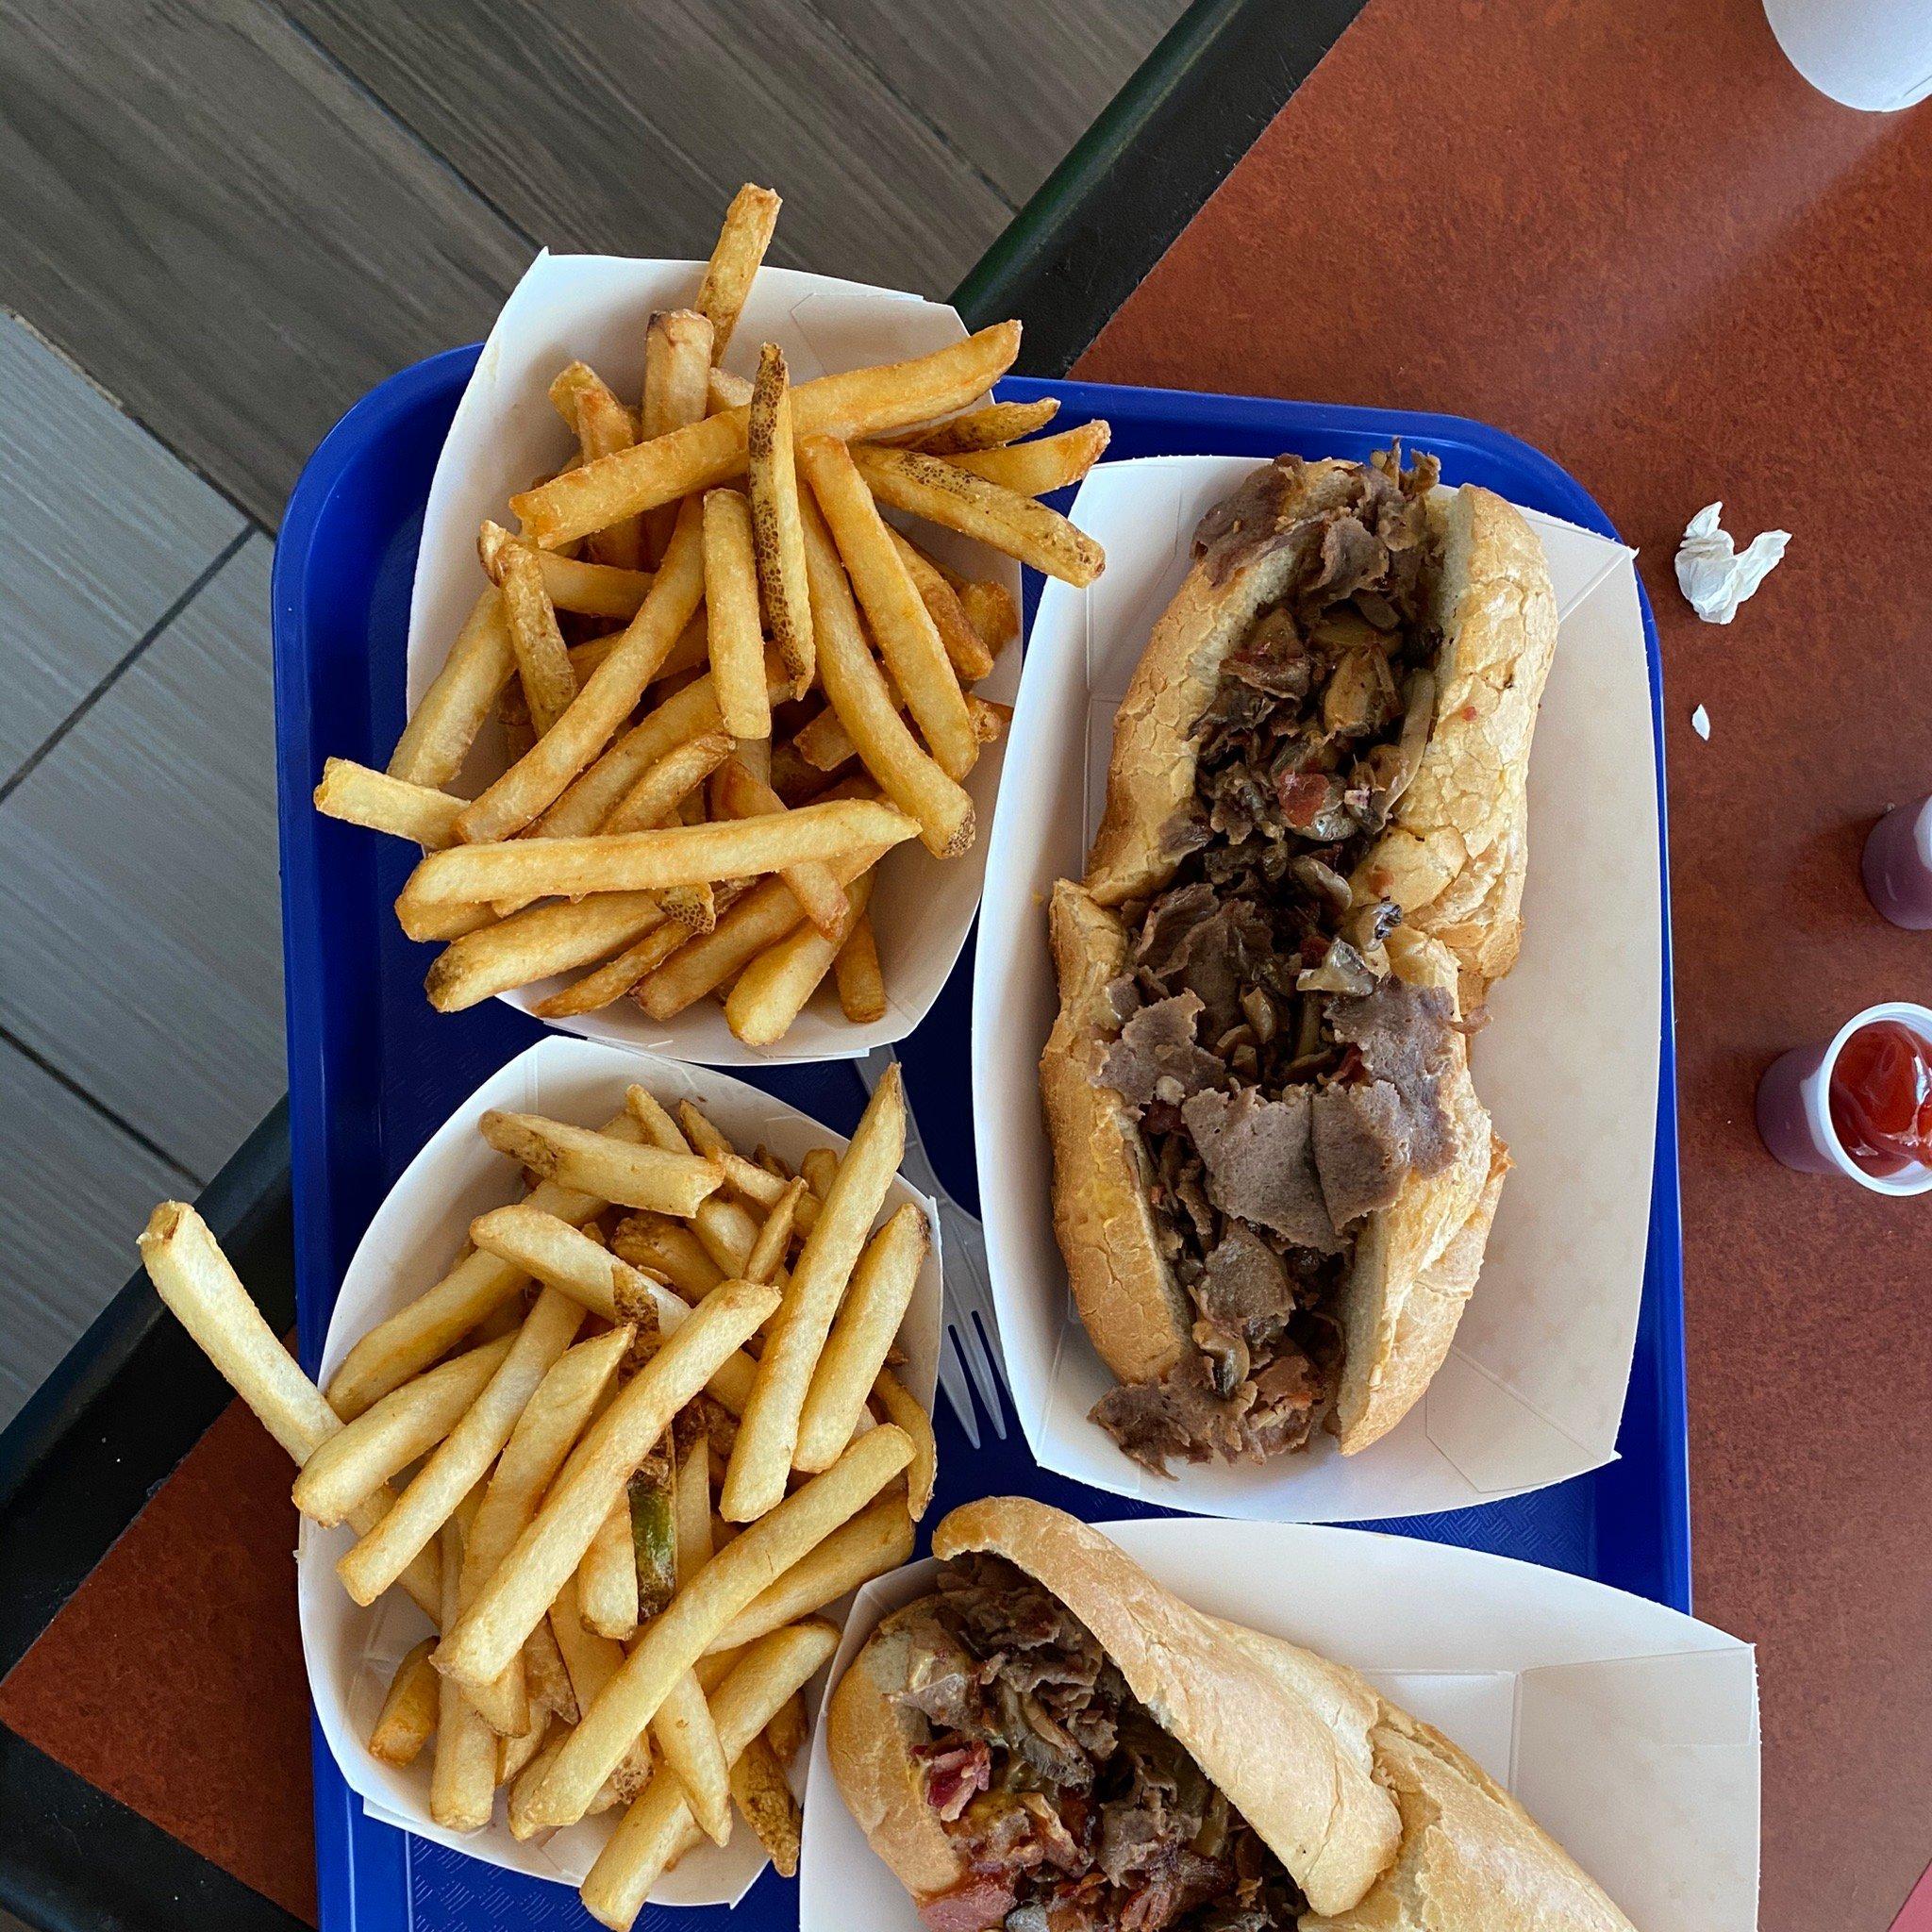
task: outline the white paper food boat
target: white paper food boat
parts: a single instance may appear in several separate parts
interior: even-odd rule
[[[485,517],[508,522],[508,499],[559,465],[573,443],[546,393],[553,377],[573,359],[585,359],[624,396],[641,391],[646,324],[652,311],[692,303],[705,263],[550,254],[538,257],[502,308],[455,415],[429,490],[412,596],[406,673],[408,706],[419,702],[485,583],[476,558],[477,528]],[[841,1019],[828,981],[778,1043],[754,1049],[736,1040],[716,1002],[703,999],[669,1022],[653,1021],[630,999],[554,1024],[583,1037],[714,1066],[848,1058],[906,1038],[930,1009],[961,949],[978,904],[1005,745],[988,745],[965,783],[976,808],[980,836],[967,855],[941,862],[909,841],[883,860],[870,911],[883,966],[889,1009],[879,1022],[860,1026]],[[917,296],[769,266],[759,271],[724,361],[748,376],[765,340],[784,347],[792,381],[933,352],[966,335],[957,310]],[[949,566],[1005,584],[1019,608],[1020,569],[1011,559],[954,533],[924,527],[919,539]],[[502,768],[501,737],[492,722],[458,790],[473,791]],[[1009,644],[977,691],[989,699],[1010,703],[1019,680],[1019,647]],[[566,982],[552,979],[501,996],[525,1012]]]
[[[520,1196],[515,1166],[482,1141],[475,1124],[491,1108],[538,1112],[595,1126],[623,1109],[625,1086],[639,1081],[668,1106],[691,1098],[736,1142],[748,1149],[760,1141],[793,1164],[810,1148],[829,1145],[842,1152],[848,1138],[729,1074],[554,1036],[539,1041],[483,1083],[423,1148],[377,1210],[351,1262],[331,1317],[319,1378],[325,1385],[356,1339],[433,1284],[454,1260],[474,1216]],[[491,1825],[475,1835],[448,1832],[428,1815],[431,1750],[405,1768],[373,1758],[365,1743],[397,1661],[430,1630],[426,1618],[397,1590],[366,1609],[351,1601],[334,1568],[355,1539],[346,1526],[326,1530],[304,1519],[298,1550],[298,1604],[305,1659],[316,1713],[344,1777],[370,1815],[505,1869],[575,1885],[585,1875],[616,1820],[612,1813],[522,1844],[508,1833],[500,1799]],[[907,1385],[930,1409],[937,1378],[941,1264],[936,1208],[903,1178],[893,1179],[887,1207],[915,1202],[926,1216],[933,1240],[899,1336]],[[724,1849],[705,1842],[664,1877],[651,1896],[660,1904],[735,1904],[763,1869],[765,1855],[753,1831],[739,1829]]]
[[[1447,1359],[1423,1400],[1386,1439],[1347,1458],[1324,1434],[1308,1452],[1233,1468],[1174,1464],[1171,1482],[1141,1471],[1087,1414],[1112,1381],[1077,1320],[1050,1222],[1049,1162],[1036,1069],[1058,1004],[1046,936],[1046,904],[1056,879],[1080,876],[1104,804],[1114,713],[1154,624],[1185,575],[1197,519],[1255,466],[1249,458],[1164,457],[1100,466],[1084,482],[1073,514],[1108,551],[1108,573],[1085,594],[1048,585],[1034,619],[1009,747],[1010,782],[995,817],[977,947],[973,1035],[980,1197],[1001,1207],[987,1222],[988,1259],[1016,1411],[1041,1465],[1121,1495],[1208,1514],[1282,1521],[1374,1520],[1471,1507],[1562,1480],[1610,1460],[1628,1380],[1646,1248],[1656,1128],[1662,951],[1657,812],[1646,651],[1631,551],[1550,516],[1525,511],[1548,553],[1561,626],[1530,764],[1530,834],[1522,959],[1490,997],[1491,1024],[1472,1041],[1474,1078],[1514,1158],[1478,1285]]]

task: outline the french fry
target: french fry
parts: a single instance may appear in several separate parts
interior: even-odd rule
[[[487,1684],[501,1672],[581,1560],[584,1549],[631,1474],[683,1405],[694,1397],[777,1305],[773,1290],[727,1282],[689,1316],[608,1407],[583,1441],[535,1517],[456,1628],[445,1634],[436,1657],[438,1668],[464,1684]],[[623,1743],[598,1774],[599,1784],[623,1754]],[[648,1720],[648,1712],[628,1734],[634,1739]]]
[[[640,608],[654,577],[649,572],[588,561],[533,548],[544,590],[556,610],[600,619],[627,622]],[[510,546],[525,547],[517,536],[488,519],[480,526],[478,547],[480,561],[492,581],[501,586],[506,549]],[[580,679],[608,651],[587,663],[575,647],[571,654],[573,668]]]
[[[703,509],[708,633],[712,681],[725,729],[739,739],[768,739],[771,734],[771,711],[766,684],[751,503],[741,492],[724,488],[707,491]]]
[[[824,978],[856,921],[864,914],[875,876],[870,870],[855,880],[847,891],[848,912],[831,938],[808,924],[798,927],[751,960],[740,974],[725,1001],[725,1018],[735,1035],[748,1045],[771,1044],[785,1035]]]
[[[552,381],[546,394],[553,408],[578,441],[579,453],[575,462],[591,461],[600,451],[591,450],[587,441],[581,425],[586,400],[600,393],[620,409],[624,407],[591,366],[578,358],[565,366]]]
[[[597,1010],[618,1000],[690,938],[689,929],[675,921],[665,921],[623,953],[564,989],[538,1003],[532,1009],[539,1018],[557,1019]]]
[[[1059,406],[1056,399],[1047,398],[1026,403],[996,402],[950,417],[939,424],[906,432],[884,440],[893,446],[910,448],[937,456],[952,457],[968,452],[995,448],[1032,434],[1053,419]]]
[[[880,652],[941,769],[955,779],[965,776],[976,756],[976,745],[958,680],[938,630],[846,446],[833,439],[814,436],[802,442],[799,456],[814,495]]]
[[[567,1349],[543,1377],[515,1424],[492,1472],[466,1544],[463,1601],[468,1606],[534,1516],[544,1492],[608,1391],[633,1332],[626,1324]],[[526,1648],[516,1654],[492,1684],[469,1689],[469,1699],[500,1734],[516,1735],[529,1727],[531,1696]]]
[[[640,1619],[639,1581],[628,1498],[621,1496],[612,1506],[593,1536],[576,1573],[576,1595],[583,1623],[597,1635],[625,1643],[636,1634]]]
[[[908,1476],[908,1506],[914,1522],[921,1520],[931,1503],[937,1477],[937,1445],[930,1415],[890,1370],[882,1369],[874,1382],[873,1395],[884,1411],[889,1424],[904,1431],[914,1445]]]
[[[779,1874],[789,1878],[796,1874],[801,1848],[802,1814],[782,1765],[763,1733],[752,1738],[732,1766],[728,1780],[732,1799],[765,1848]]]
[[[692,941],[638,984],[635,995],[643,1010],[654,1019],[665,1021],[741,971],[752,958],[801,924],[804,915],[797,900],[780,877],[763,881],[737,902],[710,934]],[[841,886],[849,884],[882,855],[876,846],[830,863],[830,871]]]
[[[850,734],[863,763],[886,795],[918,821],[923,841],[937,858],[956,857],[970,848],[975,833],[972,797],[919,746],[898,711],[860,628],[853,595],[830,536],[812,503],[804,502],[807,568],[813,600],[819,676],[832,708]]]
[[[522,688],[535,731],[540,739],[549,732],[578,694],[565,643],[533,552],[520,543],[505,552],[503,594],[513,653],[516,658]]]
[[[490,1108],[478,1124],[484,1139],[497,1150],[510,1155],[543,1178],[618,1205],[688,1216],[720,1185],[721,1177],[710,1164],[693,1156],[678,1156],[623,1138],[529,1114]]]
[[[634,1802],[596,1860],[579,1894],[589,1912],[613,1932],[628,1932],[657,1879],[683,1854],[699,1841],[700,1830],[675,1780],[661,1780]],[[815,1620],[774,1634],[742,1658],[717,1690],[711,1708],[723,1755],[733,1762],[831,1655],[838,1636],[831,1624]],[[545,1789],[561,1758],[561,1752],[546,1768]]]
[[[508,1338],[480,1345],[394,1390],[320,1445],[298,1472],[291,1495],[299,1511],[325,1526],[333,1526],[405,1468],[440,1443],[480,1394],[509,1351]]]
[[[839,1160],[837,1154],[831,1148],[815,1148],[808,1152],[801,1159],[800,1170],[821,1205],[827,1198],[831,1185],[837,1174]]]
[[[585,894],[655,891],[776,871],[812,859],[837,861],[865,847],[894,845],[920,830],[914,820],[882,801],[848,798],[768,816],[591,838],[539,838],[455,847],[425,857],[412,875],[411,886],[425,903],[451,901],[469,903],[512,895]]]
[[[872,1024],[884,1018],[887,1010],[885,985],[874,933],[867,912],[861,911],[834,958],[834,974],[841,1012],[848,1021],[859,1024]]]
[[[392,1509],[339,1560],[336,1570],[355,1601],[364,1606],[374,1602],[452,1516],[459,1503],[486,1474],[543,1375],[570,1343],[583,1319],[583,1307],[552,1290],[542,1291],[503,1361],[476,1401],[417,1474]],[[451,1600],[447,1579],[443,1593],[445,1605]]]
[[[783,1497],[797,1443],[800,1417],[810,1379],[842,1294],[905,1151],[905,1111],[902,1076],[895,1062],[880,1080],[868,1104],[791,1277],[775,1324],[760,1357],[758,1375],[740,1428],[720,1502],[721,1512],[728,1521],[750,1522],[765,1514]]]
[[[876,1376],[886,1364],[930,1244],[924,1214],[910,1202],[900,1207],[867,1244],[852,1273],[851,1281],[813,1373],[799,1424],[795,1466],[808,1471],[824,1468],[836,1457],[858,1425]]]
[[[584,1308],[608,1322],[619,1322],[618,1296],[626,1288],[641,1291],[645,1284],[633,1268],[570,1222],[524,1202],[488,1211],[471,1222],[468,1236],[477,1250],[493,1256],[577,1301]]]
[[[562,1825],[582,1816],[595,1791],[641,1729],[655,1716],[671,1686],[690,1671],[718,1630],[804,1555],[861,1508],[905,1466],[912,1446],[901,1430],[881,1426],[858,1439],[832,1469],[812,1479],[731,1540],[642,1634],[625,1664],[581,1721],[533,1796],[531,1813],[542,1823]]]
[[[455,821],[466,802],[433,788],[414,785],[345,759],[326,758],[323,776],[313,794],[313,805],[327,816],[415,841],[426,849],[438,849],[455,841]]]
[[[575,1724],[581,1714],[559,1647],[546,1617],[539,1619],[519,1652],[532,1705],[557,1717],[559,1725]]]
[[[710,357],[713,363],[722,359],[773,235],[782,201],[773,191],[747,182],[737,192],[729,205],[702,283],[695,306],[711,326]]]
[[[767,1283],[774,1279],[782,1265],[800,1201],[807,1193],[805,1183],[800,1178],[784,1185],[780,1198],[771,1208],[744,1265],[745,1278]]]
[[[781,1204],[790,1187],[791,1175],[742,1156],[727,1144],[722,1147],[702,1150],[719,1167],[727,1187],[768,1210]],[[808,1190],[800,1195],[795,1214],[800,1233],[808,1232],[815,1220],[819,1204]]]
[[[949,661],[961,685],[970,685],[991,673],[995,658],[970,620],[958,593],[927,557],[899,532],[887,525],[895,549],[914,585],[940,637]]]
[[[710,1259],[729,1276],[742,1276],[758,1231],[758,1224],[737,1203],[718,1194],[708,1198],[691,1219],[691,1230]],[[646,1142],[672,1154],[689,1155],[692,1150],[684,1131],[643,1087],[634,1084],[626,1090],[626,1104]],[[696,1120],[712,1134],[716,1133],[687,1102],[679,1112]]]
[[[298,1466],[343,1426],[343,1420],[287,1352],[255,1305],[198,1211],[184,1203],[165,1202],[156,1208],[138,1241],[142,1262],[158,1295],[222,1375]],[[441,1581],[433,1555],[407,1565],[399,1578],[407,1591],[433,1620],[441,1617]],[[361,1536],[376,1527],[396,1501],[386,1488],[357,1505],[347,1518]]]
[[[729,1769],[706,1697],[694,1675],[689,1670],[673,1683],[651,1724],[651,1736],[666,1766],[683,1788],[685,1802],[706,1834],[720,1845],[728,1841],[731,1828]]]
[[[703,592],[701,510],[694,502],[680,510],[675,533],[644,601],[619,641],[534,747],[491,785],[461,815],[458,827],[464,840],[480,844],[510,837],[539,817],[603,750],[639,701],[699,605]]]
[[[729,480],[746,468],[747,412],[734,408],[557,476],[510,499],[526,538],[548,549],[622,519]],[[827,434],[849,441],[871,437],[942,415],[982,395],[1010,365],[1020,347],[1020,324],[1007,321],[921,358],[820,377],[798,388],[792,398],[794,435]]]
[[[435,1286],[369,1331],[351,1349],[328,1384],[328,1402],[344,1419],[351,1419],[436,1360],[528,1281],[523,1271],[488,1254],[470,1252],[461,1257]],[[608,1205],[601,1198],[544,1182],[529,1192],[523,1205],[579,1226]],[[625,1111],[607,1122],[601,1131],[612,1138],[637,1140],[641,1133]]]
[[[454,941],[500,923],[494,908],[488,905],[422,905],[406,890],[393,903],[399,927],[407,938],[420,941]]]
[[[552,400],[575,428],[584,463],[630,446],[639,440],[640,427],[630,411],[595,374],[579,361],[567,368],[552,385]],[[600,564],[636,570],[644,562],[641,526],[639,519],[625,519],[588,538],[590,557]],[[568,389],[569,411],[559,398],[559,389]]]
[[[440,1679],[429,1660],[436,1641],[432,1636],[416,1644],[398,1664],[367,1743],[372,1755],[384,1761],[403,1767],[411,1764],[437,1729]]]
[[[747,463],[755,559],[765,621],[779,657],[792,679],[792,695],[802,695],[812,680],[814,658],[812,617],[805,572],[794,451],[793,411],[785,356],[776,344],[763,344],[747,417]]]
[[[814,926],[828,935],[843,926],[847,900],[844,891],[824,862],[808,862],[781,869],[780,875]],[[782,799],[746,767],[741,757],[721,766],[715,785],[721,815],[739,819],[773,815],[787,809]]]
[[[622,1644],[597,1633],[584,1617],[581,1596],[581,1571],[576,1580],[565,1583],[548,1610],[547,1623],[569,1676],[574,1696],[580,1711],[589,1707],[625,1661]],[[634,1740],[611,1774],[611,1782],[626,1802],[646,1787],[653,1772],[648,1752],[641,1739]]]
[[[479,731],[516,669],[502,593],[492,585],[481,593],[453,644],[444,663],[410,716],[388,764],[389,776],[432,788],[444,786],[460,772]]]
[[[548,1712],[536,1714],[525,1731],[518,1735],[499,1735],[496,1777],[498,1788],[512,1784],[550,1740],[554,1720]]]
[[[477,930],[455,938],[429,968],[425,986],[431,1005],[440,1012],[461,1011],[492,996],[602,959],[615,950],[628,947],[666,921],[666,914],[655,895],[641,891],[598,893],[574,903],[534,905]]]
[[[708,406],[708,374],[712,358],[713,327],[710,317],[692,308],[654,312],[648,325],[639,441],[652,440],[704,418]],[[649,511],[643,521],[651,558],[661,557],[675,521],[675,510],[668,504]]]
[[[836,1530],[769,1586],[713,1638],[707,1654],[713,1656],[754,1642],[775,1630],[825,1607],[860,1585],[909,1560],[914,1541],[913,1524],[904,1497],[890,1491]]]
[[[445,1829],[467,1833],[482,1829],[492,1813],[497,1758],[496,1735],[454,1683],[445,1678],[438,1686],[439,1704],[429,1802],[431,1819]],[[441,1525],[443,1624],[453,1624],[458,1614],[464,1543],[460,1511],[452,1511]]]
[[[946,458],[960,468],[1023,496],[1039,497],[1071,485],[1084,477],[1105,451],[1110,439],[1110,425],[1100,419],[1039,441],[950,456]]]
[[[613,1238],[613,1251],[635,1267],[655,1271],[689,1300],[702,1300],[726,1277],[689,1228],[667,1217],[639,1213],[622,1220]]]
[[[756,1371],[756,1361],[741,1350],[728,1355],[713,1371],[706,1386],[706,1397],[722,1406],[727,1414],[735,1416],[746,1401]],[[646,1290],[651,1311],[660,1335],[674,1334],[691,1318],[694,1307],[667,1287],[646,1278]],[[620,1299],[620,1312],[638,1324],[641,1337],[648,1329],[641,1307],[627,1293]]]
[[[730,757],[734,742],[727,729],[721,728],[700,734],[678,744],[646,769],[611,809],[598,830],[605,835],[649,829],[671,821],[688,796]]]
[[[748,408],[754,387],[749,380],[714,365],[708,377],[708,414],[720,414],[733,409]]]
[[[764,1732],[781,1762],[789,1768],[795,1760],[807,1740],[807,1727],[802,1697],[795,1692],[780,1708]]]
[[[1033,499],[1006,489],[947,460],[914,452],[874,445],[855,448],[854,460],[877,500],[976,539],[1031,567],[1082,588],[1100,575],[1106,560],[1101,547],[1059,514]]]
[[[684,1589],[709,1559],[712,1554],[708,1456],[703,1426],[694,1410],[685,1410],[678,1416],[673,1505],[677,1588]]]
[[[968,582],[955,588],[962,608],[990,652],[995,655],[1018,634],[1018,612],[1010,593],[1004,585],[991,580]]]

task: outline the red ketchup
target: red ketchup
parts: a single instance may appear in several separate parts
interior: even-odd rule
[[[1900,1022],[1883,1019],[1862,1027],[1844,1043],[1833,1067],[1829,1088],[1831,1123],[1845,1151],[1868,1173],[1886,1177],[1915,1164],[1932,1165],[1932,1045]]]

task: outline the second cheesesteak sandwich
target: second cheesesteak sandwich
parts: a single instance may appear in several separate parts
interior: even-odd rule
[[[1117,717],[1106,809],[1084,880],[1057,886],[1049,916],[1061,1008],[1041,1064],[1058,1236],[1084,1325],[1119,1382],[1093,1415],[1133,1458],[1165,1474],[1167,1458],[1248,1460],[1303,1447],[1324,1423],[1349,1454],[1379,1439],[1414,1405],[1442,1359],[1476,1276],[1508,1158],[1469,1078],[1468,1046],[1488,986],[1513,964],[1520,939],[1530,739],[1556,638],[1555,603],[1540,541],[1514,508],[1477,487],[1440,489],[1435,459],[1389,452],[1365,464],[1282,458],[1256,472],[1200,524],[1190,575],[1154,631]]]

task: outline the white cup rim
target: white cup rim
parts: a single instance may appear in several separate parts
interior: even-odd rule
[[[1891,1001],[1872,1005],[1845,1021],[1828,1043],[1816,1072],[1806,1083],[1807,1104],[1812,1117],[1816,1141],[1838,1171],[1871,1191],[1893,1197],[1911,1197],[1932,1191],[1932,1166],[1915,1162],[1893,1175],[1876,1175],[1864,1169],[1844,1148],[1830,1115],[1829,1090],[1831,1076],[1841,1049],[1854,1035],[1870,1024],[1890,1020],[1905,1024],[1932,1047],[1932,1009],[1911,1002]]]

